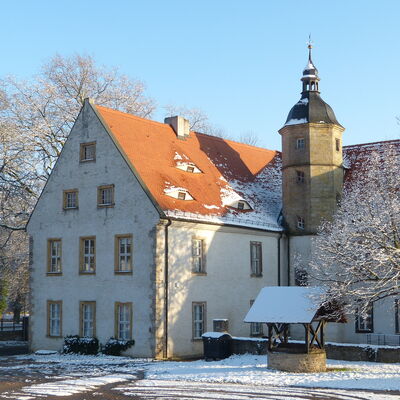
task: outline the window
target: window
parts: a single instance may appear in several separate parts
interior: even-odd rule
[[[297,228],[300,229],[304,230],[305,228],[305,222],[303,217],[298,216],[297,219]]]
[[[335,141],[336,147],[336,151],[340,151],[340,139],[336,139]]]
[[[305,139],[303,138],[299,138],[297,139],[296,140],[296,149],[304,149],[305,147]]]
[[[187,167],[186,171],[192,173],[194,173],[194,166],[187,166]]]
[[[95,252],[96,251],[95,246],[95,241],[96,241],[95,237],[86,237],[80,239],[80,273],[85,274],[95,274],[95,265],[96,261]]]
[[[62,301],[47,301],[47,322],[48,320],[47,329],[47,335],[51,337],[62,337]]]
[[[305,175],[303,171],[296,171],[296,182],[300,184],[303,184],[305,181]]]
[[[114,206],[114,185],[104,185],[106,186],[102,186],[98,187],[98,206],[101,207],[110,207]]]
[[[80,336],[85,337],[95,337],[96,306],[96,302],[92,301],[87,302],[80,302]]]
[[[205,272],[205,265],[204,246],[205,244],[203,239],[196,238],[192,238],[192,271],[193,273],[204,274]]]
[[[181,191],[179,192],[178,193],[178,199],[183,200],[187,199],[186,198],[186,193]]]
[[[355,328],[357,333],[369,333],[373,332],[373,308],[372,303],[368,308],[367,313],[365,316],[361,315],[358,308],[356,311],[356,315]]]
[[[115,335],[117,339],[122,340],[130,340],[132,337],[132,303],[128,302],[129,303],[121,303],[117,302],[115,305]]]
[[[95,161],[96,157],[96,145],[95,141],[90,143],[81,143],[80,146],[80,161],[83,162],[91,161]]]
[[[64,190],[63,195],[63,207],[65,210],[70,209],[74,209],[78,208],[78,190],[76,189],[73,189],[69,190]]]
[[[195,340],[202,339],[202,335],[206,330],[206,302],[195,302],[193,303],[192,304],[192,323],[193,339]]]
[[[262,323],[254,322],[252,323],[250,323],[250,336],[262,336],[263,332],[262,325]],[[252,306],[254,302],[254,300],[250,300],[250,306]]]
[[[243,201],[239,201],[237,207],[239,210],[243,210],[245,206],[245,203]]]
[[[250,248],[251,270],[251,276],[256,276],[261,277],[262,275],[262,246],[261,242],[250,242]]]
[[[115,273],[132,273],[132,234],[127,234],[125,235],[115,235]]]
[[[400,334],[400,299],[395,299],[395,332],[398,334]]]
[[[62,270],[62,262],[61,264],[62,258],[62,244],[61,239],[49,239],[48,242],[48,253],[47,272],[49,275],[52,274],[61,274]]]

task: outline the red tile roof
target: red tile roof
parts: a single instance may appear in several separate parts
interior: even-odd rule
[[[169,125],[145,119],[96,105],[96,109],[108,127],[120,147],[136,170],[161,209],[170,216],[259,227],[263,229],[282,230],[277,221],[281,207],[281,157],[279,152],[260,148],[191,131],[187,140],[178,139],[174,131]],[[165,191],[171,188],[181,188],[190,193],[194,200],[181,200],[168,196]],[[229,206],[229,200],[246,200],[253,210],[240,211]],[[195,174],[177,168],[177,164],[184,161],[191,162],[203,172]]]

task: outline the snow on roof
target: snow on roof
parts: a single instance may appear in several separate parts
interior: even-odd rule
[[[285,123],[285,127],[287,125],[292,125],[299,124],[308,123],[308,122],[307,118],[301,118],[299,119],[293,118],[291,119]],[[301,104],[305,104],[307,103],[303,103]]]
[[[208,135],[193,132],[184,140],[179,139],[170,125],[149,120],[100,106],[94,106],[126,157],[138,172],[142,180],[156,202],[166,215],[172,218],[249,227],[282,232],[282,227],[278,221],[282,207],[281,182],[281,153]],[[186,201],[169,196],[170,188],[181,188],[190,193],[194,200]],[[200,169],[201,173],[194,174],[178,168],[176,163],[183,160],[190,161]],[[251,206],[251,210],[239,210],[231,205],[232,201],[244,200]]]
[[[244,322],[284,323],[310,323],[321,305],[322,299],[324,292],[321,288],[313,287],[286,287],[280,286],[278,287],[265,287],[261,290],[246,316]]]

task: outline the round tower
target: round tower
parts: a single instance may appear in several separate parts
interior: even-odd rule
[[[290,111],[284,125],[279,131],[282,138],[282,156],[283,214],[289,233],[296,235],[304,235],[315,234],[322,220],[331,218],[341,197],[343,183],[342,134],[344,129],[338,122],[332,109],[320,96],[318,71],[312,61],[311,53],[312,45],[308,45],[309,53],[308,62],[303,72],[301,98]]]

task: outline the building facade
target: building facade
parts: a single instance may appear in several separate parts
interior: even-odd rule
[[[296,285],[299,278],[291,266],[295,254],[300,253],[306,261],[310,255],[313,235],[322,219],[331,217],[340,198],[344,180],[342,137],[343,130],[331,108],[320,98],[318,72],[312,61],[310,48],[309,60],[302,77],[303,90],[301,99],[292,109],[280,133],[282,137],[282,153],[255,147],[191,131],[187,121],[180,117],[167,118],[164,123],[155,122],[96,105],[86,100],[28,223],[28,231],[31,237],[31,304],[30,343],[33,351],[41,348],[60,349],[66,335],[95,336],[104,344],[111,337],[136,340],[126,354],[139,357],[178,358],[192,357],[203,354],[201,335],[222,319],[234,336],[262,336],[262,325],[242,323],[251,303],[264,286]],[[356,330],[354,323],[330,327],[329,340],[362,342],[370,322],[358,320]],[[395,311],[383,315],[378,309],[391,306],[386,304],[375,309],[374,318],[384,318],[385,333],[396,333]]]

